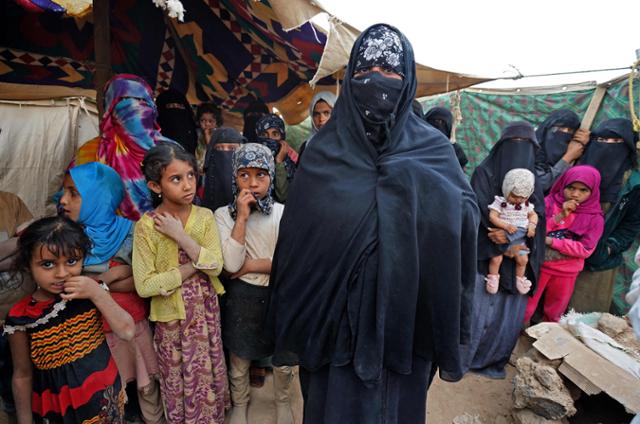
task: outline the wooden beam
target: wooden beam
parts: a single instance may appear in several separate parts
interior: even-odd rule
[[[93,0],[94,41],[95,64],[94,85],[97,95],[97,104],[99,112],[101,118],[104,110],[103,90],[104,86],[111,76],[111,56],[110,33],[110,0]]]

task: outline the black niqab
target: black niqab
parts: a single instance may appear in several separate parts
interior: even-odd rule
[[[476,269],[476,239],[478,212],[473,193],[453,155],[449,141],[414,114],[411,106],[416,87],[415,65],[412,48],[407,39],[394,28],[388,27],[400,36],[404,54],[402,91],[394,112],[381,124],[383,137],[376,147],[367,137],[361,113],[354,100],[352,78],[346,78],[331,119],[308,147],[290,190],[273,261],[270,285],[272,290],[266,326],[275,343],[274,364],[290,363],[287,354],[294,353],[305,368],[313,370],[330,363],[338,366],[352,363],[359,378],[366,383],[379,381],[383,367],[403,374],[412,373],[412,355],[416,354],[439,365],[442,378],[455,381],[463,376],[458,345],[468,340],[471,302]],[[353,48],[346,75],[353,75],[356,57],[368,29],[358,39]]]
[[[233,151],[216,150],[215,145],[219,143],[236,143],[241,144],[247,141],[236,129],[224,127],[213,130],[212,139],[207,148],[204,164],[205,172],[205,179],[204,194],[202,202],[202,206],[206,207],[214,211],[219,207],[227,205],[233,201],[234,197],[232,187],[233,172],[232,167],[232,161]]]
[[[569,142],[580,125],[580,119],[576,113],[567,109],[561,109],[553,112],[544,120],[536,130],[536,135],[541,147],[537,152],[536,157],[536,167],[544,166],[545,167],[551,167],[557,163],[565,153]],[[567,127],[572,129],[573,133],[566,133],[559,131],[553,131],[553,127]]]
[[[434,107],[425,113],[424,118],[427,123],[440,131],[449,139],[451,138],[453,118],[452,114],[448,109],[441,107]],[[452,145],[457,159],[461,167],[464,168],[468,162],[468,159],[464,151],[460,145],[454,142]]]
[[[424,118],[426,122],[435,128],[441,131],[446,137],[450,139],[452,130],[453,116],[451,112],[447,109],[442,107],[434,107],[425,113]]]
[[[499,140],[493,147],[489,154],[475,170],[471,178],[471,184],[476,195],[481,214],[481,222],[478,234],[478,271],[482,274],[486,275],[488,271],[488,264],[490,259],[501,254],[506,250],[506,246],[495,244],[488,237],[488,228],[493,226],[489,220],[489,212],[488,205],[492,203],[496,195],[502,196],[502,184],[504,177],[509,170],[517,168],[524,168],[534,172],[535,156],[538,145],[532,125],[525,122],[514,122],[505,128]],[[536,178],[536,184],[533,195],[528,200],[534,204],[535,210],[539,218],[534,239],[527,239],[527,244],[530,250],[529,259],[525,276],[534,284],[530,293],[534,293],[538,272],[544,255],[545,225],[544,212],[545,208],[543,191]],[[515,260],[505,257],[500,268],[500,288],[510,293],[517,293],[515,286]],[[513,138],[526,139],[517,141]]]
[[[242,135],[246,138],[248,142],[256,142],[258,135],[256,129],[256,124],[261,117],[270,113],[268,106],[260,99],[253,99],[243,113],[244,123]]]
[[[623,118],[617,118],[604,121],[592,132],[590,142],[580,160],[580,164],[591,165],[598,169],[602,178],[600,188],[600,202],[616,202],[622,186],[624,173],[635,165],[637,159],[636,146],[636,137],[630,120]],[[599,138],[624,138],[624,143],[607,143],[595,141]]]
[[[192,110],[185,96],[172,88],[163,92],[157,97],[156,102],[158,113],[157,121],[160,126],[162,134],[167,137],[178,142],[185,150],[192,154],[195,154],[197,143],[196,124],[194,119]]]

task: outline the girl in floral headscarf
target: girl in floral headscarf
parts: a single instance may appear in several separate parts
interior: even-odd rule
[[[221,239],[225,270],[231,274],[230,280],[225,282],[226,295],[223,322],[223,342],[230,354],[230,381],[231,396],[234,407],[229,424],[246,424],[249,399],[250,361],[269,357],[273,352],[273,345],[265,339],[262,330],[269,290],[268,286],[271,270],[271,259],[274,254],[280,223],[284,208],[282,204],[275,202],[272,196],[275,167],[271,151],[263,145],[248,143],[234,151],[232,160],[234,201],[229,205],[218,208],[215,213]],[[289,388],[293,375],[291,366],[274,367],[274,387],[276,395],[277,417],[278,424],[294,424],[289,399]]]
[[[274,114],[269,114],[260,118],[256,125],[256,131],[258,135],[258,143],[264,145],[270,149],[275,159],[275,179],[274,183],[275,189],[275,198],[282,203],[286,202],[289,184],[293,179],[295,173],[298,160],[298,154],[289,145],[286,141],[285,123],[280,117]]]

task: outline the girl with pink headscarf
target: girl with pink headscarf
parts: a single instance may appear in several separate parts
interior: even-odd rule
[[[537,290],[528,302],[525,314],[525,323],[530,320],[538,305],[541,295],[545,292],[543,321],[558,321],[568,306],[578,274],[584,268],[584,260],[592,254],[604,230],[604,218],[600,203],[600,185],[601,177],[598,170],[590,166],[583,165],[570,168],[554,183],[549,194],[545,198],[546,232],[545,245],[546,243],[545,259],[541,267]]]

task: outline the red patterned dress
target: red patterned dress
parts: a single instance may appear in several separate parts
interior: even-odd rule
[[[29,295],[17,303],[10,311],[5,324],[5,333],[12,334],[17,331],[26,331],[29,338],[31,359],[33,366],[32,393],[32,406],[33,418],[36,423],[122,423],[125,397],[115,362],[112,358],[103,332],[101,316],[94,304],[88,300],[63,301],[58,299],[40,302]]]

